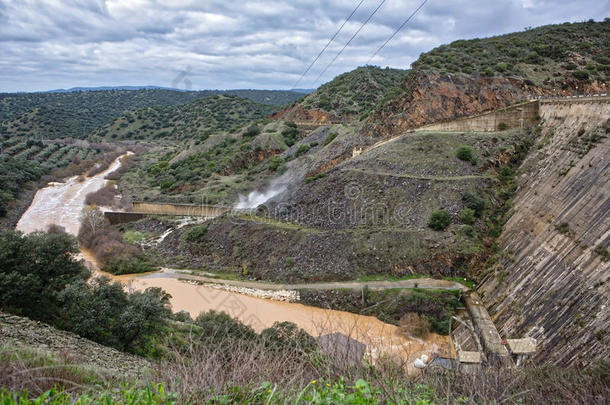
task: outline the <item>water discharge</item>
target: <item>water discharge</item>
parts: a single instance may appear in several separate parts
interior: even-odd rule
[[[246,323],[258,331],[271,326],[276,322],[288,321],[293,322],[314,336],[332,333],[343,333],[367,345],[374,358],[382,351],[413,360],[424,353],[429,356],[438,351],[444,351],[449,345],[446,337],[434,335],[424,341],[407,338],[401,334],[396,326],[384,323],[373,317],[359,315],[340,311],[324,309],[254,297],[218,289],[178,279],[179,273],[166,273],[158,272],[142,275],[113,276],[100,271],[92,254],[86,250],[82,250],[81,256],[96,275],[103,274],[126,285],[129,290],[143,290],[150,287],[160,287],[172,295],[171,304],[174,311],[185,310],[193,316],[211,310],[224,311]],[[45,229],[51,224],[61,225],[71,234],[76,235],[78,231],[80,214],[85,205],[85,197],[88,193],[96,191],[106,184],[105,176],[119,168],[121,164],[120,156],[103,172],[83,180],[73,176],[64,183],[53,183],[38,191],[31,205],[19,221],[17,229],[25,233]]]

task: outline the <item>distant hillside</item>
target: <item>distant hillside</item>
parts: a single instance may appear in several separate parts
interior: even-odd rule
[[[331,81],[321,86],[318,90],[304,98],[302,102],[291,107],[281,114],[285,118],[297,120],[318,121],[322,122],[329,121],[358,120],[366,117],[374,109],[376,105],[392,95],[402,82],[407,71],[398,69],[382,68],[371,66],[364,66],[338,76]]]
[[[172,107],[151,107],[133,112],[129,112],[94,132],[92,136],[113,140],[121,140],[125,139],[136,140],[170,138],[174,140],[181,140],[194,138],[203,139],[218,131],[227,131],[252,121],[269,115],[276,110],[273,106],[258,103],[248,99],[227,95],[216,95],[183,105]]]
[[[8,136],[19,135],[42,138],[84,138],[92,131],[114,120],[127,111],[134,111],[149,107],[181,105],[195,100],[221,94],[227,94],[247,98],[256,102],[270,105],[281,106],[301,98],[304,94],[287,91],[259,90],[237,90],[225,91],[211,90],[187,92],[183,91],[159,89],[143,89],[139,90],[117,90],[83,91],[56,93],[38,93],[0,94],[0,133]]]
[[[413,65],[414,69],[444,74],[449,73],[461,73],[478,76],[510,76],[526,79],[538,86],[557,86],[567,79],[587,79],[607,82],[610,78],[610,19],[606,18],[603,22],[566,23],[557,25],[549,25],[514,33],[482,39],[460,40],[436,48],[422,55]]]

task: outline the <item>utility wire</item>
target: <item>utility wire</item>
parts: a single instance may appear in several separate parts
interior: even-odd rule
[[[295,83],[292,88],[296,88],[301,81],[329,46],[341,31],[348,21],[352,18],[355,13],[360,7],[365,0],[361,0],[356,7],[351,13],[345,20],[329,41],[328,41],[324,47],[314,59]]]
[[[351,42],[371,19],[386,1],[387,0],[382,0],[380,3],[370,15],[367,19],[353,35],[343,47],[335,56],[332,60],[324,69],[318,76],[314,82],[314,84],[318,82],[322,76],[328,69],[338,58]]]
[[[375,52],[368,61],[367,64],[369,64],[376,55],[393,39],[396,35],[414,16],[426,3],[429,0],[424,0],[419,6],[395,31]]]

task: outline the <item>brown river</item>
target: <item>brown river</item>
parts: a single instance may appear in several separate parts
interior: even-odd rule
[[[200,313],[211,310],[224,311],[251,326],[258,331],[271,326],[276,322],[288,321],[293,322],[314,336],[338,332],[349,336],[367,345],[371,356],[375,358],[381,353],[407,358],[411,362],[424,353],[431,359],[434,353],[441,352],[445,353],[450,345],[447,337],[433,334],[424,341],[405,337],[396,326],[384,323],[375,318],[341,311],[329,310],[250,296],[179,280],[176,274],[158,272],[141,275],[113,276],[100,271],[93,256],[84,250],[81,255],[86,264],[98,274],[104,274],[121,283],[131,290],[143,290],[149,287],[160,287],[172,295],[171,304],[174,311],[186,310],[194,317]],[[118,157],[105,171],[94,176],[79,180],[78,176],[67,179],[64,183],[52,183],[38,191],[31,205],[18,222],[17,229],[25,233],[46,229],[51,224],[62,225],[71,235],[76,235],[79,227],[79,216],[85,205],[85,195],[101,188],[107,183],[106,176],[120,167],[122,157]]]

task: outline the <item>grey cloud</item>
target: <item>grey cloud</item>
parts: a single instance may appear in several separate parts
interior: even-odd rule
[[[154,84],[168,87],[177,73],[190,66],[190,78],[195,88],[289,88],[354,7],[357,0],[205,0],[160,1],[156,0],[28,0],[19,1],[0,0],[0,91],[36,90],[87,85]],[[544,24],[606,17],[610,12],[609,1],[585,0],[577,2],[566,0],[501,0],[483,3],[472,0],[430,0],[417,16],[374,60],[375,64],[406,68],[422,53],[440,44],[463,38],[484,37]],[[370,56],[419,4],[422,0],[387,0],[379,12],[324,76],[323,81],[367,62]],[[368,16],[380,0],[366,0],[362,7],[301,84],[305,86],[318,85],[312,81]]]

